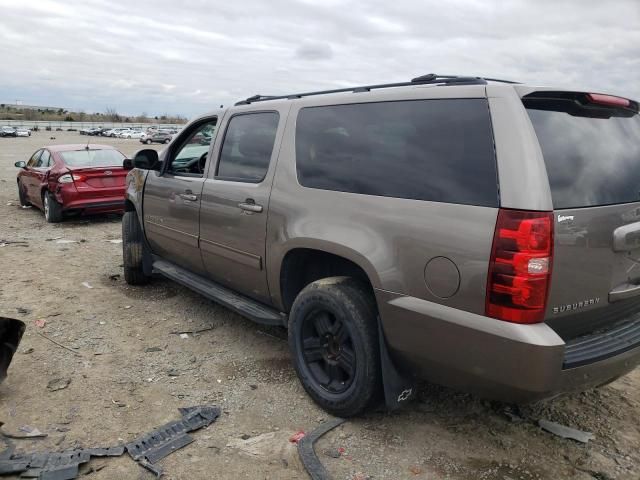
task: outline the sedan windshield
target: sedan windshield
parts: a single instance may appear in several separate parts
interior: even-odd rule
[[[115,166],[121,166],[125,157],[123,154],[116,150],[110,149],[104,149],[102,150],[95,149],[91,150],[68,151],[62,152],[60,154],[65,164],[71,167],[92,167]]]

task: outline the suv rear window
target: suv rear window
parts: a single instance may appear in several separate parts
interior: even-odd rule
[[[567,101],[550,102],[543,100],[525,100],[525,105],[537,135],[542,150],[549,179],[554,209],[588,207],[640,201],[640,116],[625,112],[606,118],[599,118],[596,111],[576,109],[574,104],[567,109]]]
[[[298,181],[306,187],[371,195],[485,206],[499,206],[495,155],[487,101],[483,99],[443,99],[387,102],[311,107],[300,109],[296,130],[296,154]]]

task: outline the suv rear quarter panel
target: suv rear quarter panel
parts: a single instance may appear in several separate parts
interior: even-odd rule
[[[484,86],[461,86],[449,88],[419,87],[400,91],[345,95],[322,98],[294,100],[285,131],[270,203],[267,237],[267,264],[273,303],[283,309],[280,284],[280,267],[287,252],[300,247],[320,250],[344,257],[359,265],[367,273],[374,289],[415,297],[483,315],[487,271],[497,210],[493,208],[374,196],[302,187],[298,182],[295,158],[295,131],[298,112],[302,107],[349,103],[440,98],[485,98]],[[426,287],[424,271],[429,260],[443,255],[455,263],[461,282],[456,293],[447,299],[436,296]],[[387,339],[393,347],[394,340],[392,336]],[[391,333],[385,324],[385,332]]]

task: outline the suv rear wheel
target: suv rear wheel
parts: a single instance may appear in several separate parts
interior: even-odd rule
[[[126,282],[131,285],[143,285],[148,283],[151,278],[144,273],[143,266],[143,259],[145,247],[142,230],[135,211],[129,211],[124,214],[122,221],[123,252],[124,274]]]
[[[294,302],[290,314],[288,339],[296,371],[304,388],[317,404],[331,414],[342,417],[354,416],[361,412],[375,400],[381,389],[380,357],[376,321],[377,317],[375,301],[363,284],[349,277],[332,277],[313,282],[303,289]]]

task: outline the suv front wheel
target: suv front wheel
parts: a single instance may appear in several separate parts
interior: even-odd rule
[[[145,249],[145,245],[143,237],[143,233],[135,211],[129,211],[124,214],[122,221],[123,255],[124,273],[125,281],[131,285],[143,285],[149,283],[150,277],[144,273],[143,265],[143,260]]]
[[[381,390],[380,358],[377,329],[377,316],[374,298],[364,285],[350,277],[332,277],[313,282],[303,289],[296,299],[290,312],[288,340],[295,368],[303,387],[318,405],[331,414],[341,417],[355,416],[373,403]]]

